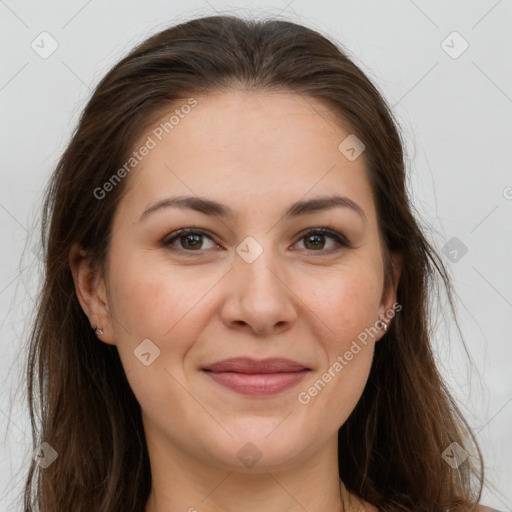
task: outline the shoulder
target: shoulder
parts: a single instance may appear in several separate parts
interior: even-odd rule
[[[477,512],[501,512],[497,510],[483,505],[478,505],[477,510]]]

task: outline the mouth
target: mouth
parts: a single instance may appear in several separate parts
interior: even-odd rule
[[[205,366],[202,370],[206,375],[217,383],[242,395],[264,396],[273,395],[284,391],[299,383],[311,369],[300,363],[286,359],[278,358],[259,360],[247,358],[235,358],[221,361]]]

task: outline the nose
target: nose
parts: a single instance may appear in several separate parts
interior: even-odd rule
[[[289,329],[298,318],[297,309],[298,299],[286,282],[284,269],[280,267],[276,258],[272,257],[270,251],[264,251],[257,259],[249,263],[237,255],[234,262],[234,268],[229,274],[225,300],[222,305],[221,316],[223,323],[230,328],[244,329],[258,335],[267,335],[276,334]]]

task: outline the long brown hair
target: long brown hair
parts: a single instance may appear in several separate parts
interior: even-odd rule
[[[377,344],[369,380],[353,413],[339,430],[339,473],[349,491],[384,511],[468,511],[481,497],[483,475],[482,456],[472,433],[446,387],[436,367],[431,344],[432,297],[443,284],[454,312],[450,275],[420,227],[408,198],[402,141],[395,119],[381,94],[340,45],[302,25],[280,20],[253,21],[230,16],[213,16],[189,21],[162,31],[146,40],[115,65],[99,83],[83,112],[78,125],[51,178],[46,194],[42,215],[45,273],[30,339],[27,376],[34,449],[45,441],[59,454],[56,460],[44,470],[34,460],[29,468],[24,497],[25,511],[49,512],[139,512],[144,509],[151,486],[151,472],[139,405],[125,376],[116,347],[98,341],[78,301],[69,265],[70,246],[79,242],[100,272],[105,270],[112,219],[129,177],[119,181],[101,200],[95,194],[127,160],[138,137],[151,121],[182,98],[241,87],[253,90],[285,90],[324,102],[365,145],[365,162],[375,201],[385,256],[385,286],[391,283],[390,253],[397,250],[403,254],[403,266],[396,297],[402,307],[382,340]],[[441,454],[454,442],[473,455],[454,469]]]

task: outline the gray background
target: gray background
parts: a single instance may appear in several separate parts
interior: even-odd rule
[[[0,254],[0,430],[2,434],[0,464],[0,510],[22,510],[17,503],[32,450],[23,384],[24,347],[39,271],[37,232],[42,188],[61,154],[93,87],[111,66],[137,42],[168,25],[216,12],[263,16],[280,16],[305,24],[339,40],[389,100],[403,130],[410,169],[409,187],[423,224],[452,271],[457,294],[460,326],[472,360],[467,359],[461,339],[453,325],[440,316],[435,342],[439,363],[484,450],[488,480],[482,502],[501,510],[512,510],[512,379],[510,369],[512,358],[512,296],[511,249],[512,181],[510,157],[512,126],[512,0],[458,1],[309,1],[303,0],[232,3],[221,0],[139,1],[30,1],[0,0],[0,44],[2,55],[0,74],[1,143],[0,232],[2,247]],[[40,35],[45,30],[59,44],[55,52],[44,59],[31,48],[32,41],[50,50],[51,40]]]

